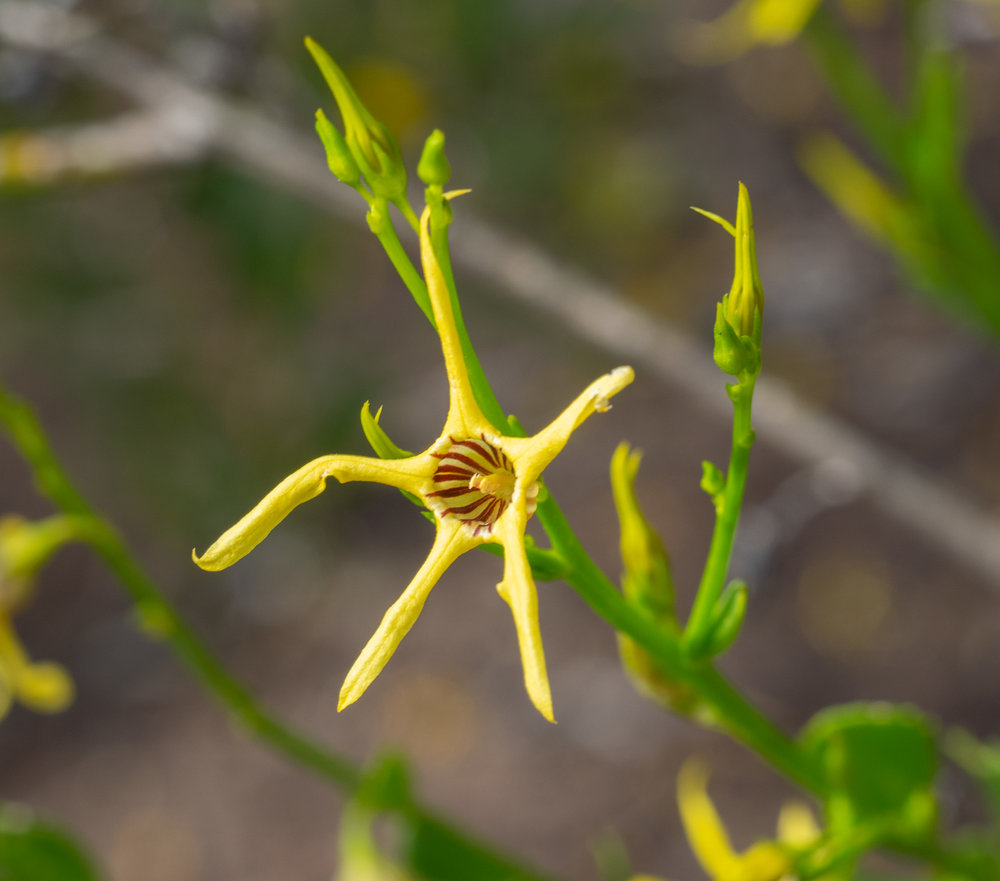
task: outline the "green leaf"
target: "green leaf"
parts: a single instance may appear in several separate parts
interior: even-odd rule
[[[29,810],[17,805],[7,803],[0,805],[0,881],[99,881],[100,877],[79,844],[58,828],[39,819]]]
[[[932,787],[938,764],[935,734],[926,717],[913,708],[883,703],[858,703],[829,708],[819,713],[808,723],[800,738],[801,746],[811,754],[826,776],[830,794],[826,806],[830,829],[849,829],[865,823],[887,821],[900,833],[924,834],[933,828],[936,818],[936,802]]]
[[[538,874],[527,870],[507,861],[504,857],[489,852],[461,837],[445,825],[432,818],[423,817],[413,825],[409,853],[409,866],[417,875],[438,881],[521,881],[540,878]]]

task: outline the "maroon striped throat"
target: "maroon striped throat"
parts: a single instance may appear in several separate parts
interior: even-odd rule
[[[434,490],[426,495],[439,518],[452,517],[464,522],[475,536],[490,536],[493,526],[511,502],[516,486],[516,476],[513,465],[505,454],[483,437],[455,441],[442,453],[435,454],[440,461],[433,477]],[[538,492],[537,482],[526,489],[527,512],[529,516],[535,511]]]

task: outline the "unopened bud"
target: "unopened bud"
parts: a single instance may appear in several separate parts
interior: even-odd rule
[[[318,43],[307,37],[304,43],[321,71],[335,99],[342,116],[345,128],[344,140],[355,162],[372,192],[393,202],[405,199],[406,173],[401,153],[395,139],[385,125],[374,118],[361,101],[341,69]]]
[[[352,187],[357,187],[361,180],[361,172],[344,138],[336,128],[328,119],[322,110],[316,110],[316,129],[325,149],[328,165],[332,173],[343,183]]]
[[[417,169],[418,176],[425,185],[442,187],[449,181],[451,173],[450,164],[444,152],[445,136],[442,131],[435,129],[426,140]]]
[[[752,210],[748,192],[745,186],[740,182],[735,233],[735,269],[733,283],[726,300],[726,318],[741,337],[752,337],[759,342],[760,332],[760,323],[764,307],[764,293],[758,270],[754,236]]]

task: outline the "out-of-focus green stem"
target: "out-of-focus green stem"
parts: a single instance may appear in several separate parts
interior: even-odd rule
[[[895,167],[902,162],[905,145],[905,123],[899,110],[891,100],[831,12],[824,7],[819,7],[805,31],[811,49],[833,92],[845,107],[851,117],[862,129],[885,160]]]
[[[128,593],[143,620],[154,632],[163,637],[199,680],[227,709],[243,728],[296,763],[309,768],[344,788],[353,789],[360,780],[359,772],[349,762],[282,724],[258,704],[242,685],[232,678],[210,651],[181,619],[177,612],[132,556],[116,531],[93,511],[62,470],[40,424],[30,408],[0,389],[0,420],[8,436],[30,467],[40,490],[64,513],[86,519],[92,524],[85,537]]]
[[[352,762],[280,721],[263,707],[228,671],[185,623],[171,603],[142,568],[112,526],[98,516],[66,475],[39,421],[29,406],[0,388],[0,425],[30,468],[40,491],[47,495],[58,509],[91,525],[81,533],[128,593],[146,627],[164,639],[206,690],[228,711],[234,721],[246,732],[294,763],[311,771],[341,789],[352,793],[361,783],[364,775]],[[484,844],[412,800],[399,811],[412,822],[421,822],[492,867],[496,876],[524,881],[551,881],[550,878],[524,866]]]
[[[994,335],[1000,335],[1000,299],[996,295],[996,280],[1000,275],[1000,243],[960,174],[962,137],[952,130],[947,167],[934,166],[937,173],[930,182],[915,166],[913,122],[892,101],[841,24],[827,8],[818,9],[806,31],[807,42],[828,85],[849,116],[901,184],[920,239],[898,257],[924,286],[937,293],[942,304],[967,319],[971,318],[986,326]],[[906,6],[908,66],[914,77],[930,55],[944,51],[932,41],[924,18],[926,0],[910,0]]]
[[[746,484],[750,453],[754,439],[751,423],[752,398],[756,377],[750,377],[730,387],[734,401],[734,412],[731,451],[723,495],[717,507],[716,519],[707,559],[692,611],[685,629],[685,640],[695,653],[710,635],[710,628],[727,575]]]

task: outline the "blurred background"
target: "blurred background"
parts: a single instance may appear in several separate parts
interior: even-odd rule
[[[470,553],[449,570],[398,654],[361,702],[338,716],[335,699],[347,668],[427,552],[432,530],[392,489],[339,485],[294,515],[245,561],[221,574],[200,573],[189,561],[285,475],[322,452],[367,452],[357,415],[365,400],[385,407],[382,424],[401,447],[420,450],[438,432],[448,400],[437,342],[364,223],[364,204],[343,187],[350,218],[320,190],[292,182],[302,156],[266,134],[276,130],[307,146],[310,174],[323,166],[322,146],[309,140],[315,107],[335,108],[301,43],[309,33],[343,65],[366,104],[397,133],[411,169],[431,128],[445,130],[454,184],[474,191],[456,205],[456,239],[465,216],[488,219],[677,333],[700,353],[690,369],[704,373],[716,301],[731,283],[732,239],[687,206],[734,215],[738,180],[750,187],[765,291],[764,373],[925,480],[943,483],[985,530],[1000,512],[1000,358],[996,329],[936,290],[842,216],[797,165],[801,139],[819,129],[838,133],[891,183],[894,177],[846,119],[803,41],[759,49],[712,67],[690,63],[682,49],[687,25],[721,14],[727,2],[372,0],[172,0],[0,1],[0,372],[9,388],[33,401],[77,484],[123,531],[150,571],[229,666],[278,712],[359,761],[396,749],[411,758],[420,791],[432,804],[553,874],[596,879],[595,851],[620,836],[636,869],[679,879],[700,877],[679,828],[673,789],[680,762],[698,752],[715,767],[713,791],[740,847],[769,834],[789,787],[740,748],[667,715],[632,692],[619,668],[614,637],[564,583],[539,585],[542,624],[559,725],[548,726],[525,699],[510,616],[495,594],[498,560]],[[163,647],[142,633],[122,593],[87,549],[67,548],[48,570],[17,627],[33,656],[65,664],[79,693],[70,711],[48,718],[17,708],[0,725],[0,798],[24,802],[77,832],[114,881],[317,879],[334,874],[339,795],[244,738]],[[910,701],[982,735],[998,730],[999,577],[859,491],[848,461],[802,461],[763,437],[754,453],[735,571],[753,585],[747,627],[723,667],[790,732],[826,704],[856,699]],[[698,487],[701,459],[727,457],[724,376],[704,393],[636,363],[638,379],[606,416],[590,420],[547,473],[548,485],[606,572],[620,568],[606,463],[621,438],[644,450],[640,499],[672,552],[682,608],[687,608],[708,545],[713,511]],[[467,325],[502,404],[533,431],[630,350],[590,341],[512,295],[508,283],[464,263],[454,254]],[[963,177],[990,226],[1000,223],[1000,22],[989,4],[940,2],[932,38],[963,59]],[[895,97],[906,93],[905,14],[889,3],[882,17],[849,31]],[[174,112],[176,82],[244,110],[261,135],[256,166],[224,141],[248,137],[245,122],[214,132],[196,106]],[[9,445],[0,441],[0,511],[41,517],[50,510]],[[23,7],[83,15],[93,30],[32,36]],[[949,768],[942,776],[950,822],[977,817],[981,806]],[[130,92],[150,65],[167,72],[143,107]],[[97,34],[110,76],[74,52]],[[572,288],[558,292],[565,309],[578,311]]]

